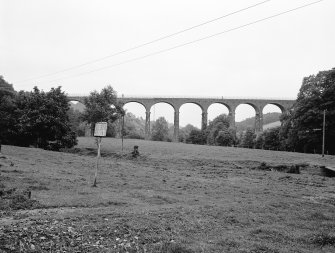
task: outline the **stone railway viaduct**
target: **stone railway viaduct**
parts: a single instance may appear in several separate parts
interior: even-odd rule
[[[218,98],[195,98],[157,97],[121,97],[117,99],[123,106],[128,103],[134,102],[143,105],[146,111],[146,118],[145,131],[146,139],[149,139],[150,135],[150,111],[152,106],[158,103],[166,103],[172,106],[174,110],[174,141],[178,143],[179,131],[179,113],[180,107],[184,104],[190,103],[198,105],[202,111],[202,129],[207,128],[208,116],[208,110],[209,106],[215,103],[221,104],[227,107],[229,114],[230,126],[235,127],[235,109],[241,104],[247,104],[253,107],[255,111],[255,131],[260,133],[263,129],[263,108],[269,104],[275,105],[279,107],[283,113],[294,104],[295,100],[291,99],[242,99]],[[85,96],[70,96],[68,96],[68,101],[76,101],[82,103],[84,103]]]

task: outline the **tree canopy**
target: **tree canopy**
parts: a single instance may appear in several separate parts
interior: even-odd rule
[[[281,148],[280,143],[280,139],[279,135],[280,127],[276,127],[267,130],[263,132],[263,148],[266,149],[274,150],[278,150]]]
[[[14,92],[14,90],[13,85],[8,83],[3,77],[3,76],[0,75],[0,90],[7,90],[13,92]]]
[[[254,146],[255,142],[256,135],[254,131],[255,130],[251,128],[247,128],[247,130],[243,133],[241,142],[241,146],[244,147],[252,148]]]
[[[197,144],[202,145],[206,144],[206,141],[207,137],[205,131],[203,131],[198,129],[195,129],[191,130],[186,140],[187,143]]]
[[[40,91],[36,86],[31,92],[23,92],[25,91],[16,92],[10,84],[0,77],[0,139],[7,144],[23,146],[34,146],[47,149],[52,149],[57,150],[64,147],[73,147],[76,143],[76,137],[75,133],[71,131],[67,112],[69,107],[66,95],[62,92],[60,87],[51,89],[49,92]]]
[[[322,137],[323,115],[324,110],[326,110],[326,149],[331,152],[335,153],[335,68],[327,71],[321,71],[316,75],[312,75],[304,78],[296,102],[292,108],[281,117],[283,126],[280,132],[280,137],[283,145],[287,147],[298,151],[311,152],[315,151],[320,152],[322,144]]]
[[[15,122],[15,117],[13,117],[13,116],[15,109],[15,99],[16,93],[12,85],[5,81],[3,77],[1,75],[0,78],[0,138],[4,143],[8,143],[8,140],[12,138],[13,133],[13,129]]]
[[[125,138],[140,139],[144,139],[145,137],[145,120],[142,118],[137,117],[133,114],[129,112],[125,114],[124,122],[124,136]]]
[[[56,88],[52,88],[49,92],[40,91],[36,86],[32,92],[25,92],[21,91],[17,94],[15,115],[17,120],[15,127],[17,137],[16,144],[24,146],[32,145],[43,148],[48,148],[57,150],[63,147],[73,147],[76,143],[76,137],[75,133],[71,131],[70,124],[67,112],[69,110],[69,106],[66,95],[62,92],[60,87]],[[49,143],[53,141],[53,145]]]
[[[193,142],[187,139],[190,137],[192,131],[200,131],[199,129],[194,126],[190,124],[188,124],[184,127],[181,127],[179,131],[179,141],[182,142],[188,142],[192,143]]]
[[[234,144],[234,136],[231,131],[228,130],[231,130],[225,127],[218,131],[218,133],[215,138],[215,144],[219,146],[230,146]]]
[[[207,144],[212,145],[231,145],[235,144],[236,139],[236,135],[235,130],[230,128],[230,125],[228,116],[224,114],[220,114],[222,115],[217,116],[214,120],[209,122],[208,126],[206,129],[207,140]]]
[[[91,92],[89,96],[85,99],[84,103],[85,105],[85,109],[82,116],[84,120],[91,124],[91,130],[94,130],[95,123],[100,122],[108,122],[110,126],[111,122],[112,123],[122,115],[124,115],[124,111],[122,107],[117,100],[117,93],[110,85],[102,89],[100,93],[96,91]]]
[[[159,117],[154,123],[152,127],[151,138],[155,141],[166,141],[168,137],[169,127],[168,128],[168,123],[164,117]]]

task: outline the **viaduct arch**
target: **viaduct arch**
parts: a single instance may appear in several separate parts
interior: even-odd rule
[[[243,104],[251,105],[255,110],[255,131],[259,132],[263,131],[263,109],[266,105],[271,104],[278,106],[283,113],[294,104],[295,100],[291,99],[256,99],[240,98],[236,99],[230,98],[194,98],[156,97],[121,97],[117,100],[123,105],[131,102],[135,102],[143,105],[146,111],[146,116],[145,133],[146,139],[150,139],[150,110],[152,106],[158,103],[166,103],[172,106],[174,110],[174,141],[178,143],[179,131],[179,111],[182,104],[191,103],[198,105],[202,111],[202,124],[201,128],[204,129],[207,127],[208,117],[208,110],[209,106],[215,103],[223,104],[227,107],[229,112],[228,116],[230,121],[230,126],[235,127],[235,111],[238,105]],[[83,103],[85,96],[68,96],[68,101],[77,101]]]

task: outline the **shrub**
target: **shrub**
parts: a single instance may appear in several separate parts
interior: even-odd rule
[[[0,210],[18,210],[22,209],[24,210],[29,209],[33,209],[42,207],[42,206],[38,201],[30,199],[30,191],[16,191],[16,189],[11,189],[7,190],[3,190],[0,192],[2,192],[0,200]]]
[[[326,246],[328,245],[333,246],[335,245],[335,235],[332,235],[328,233],[322,232],[317,234],[316,234],[312,236],[311,241],[314,244],[321,246],[321,247]]]
[[[205,132],[200,130],[194,129],[192,129],[189,135],[186,139],[186,143],[198,144],[202,145],[206,144],[206,140],[207,138]]]
[[[73,147],[76,143],[76,134],[71,130],[69,118],[67,112],[69,110],[69,106],[66,95],[62,92],[60,87],[56,88],[52,88],[49,92],[40,91],[36,86],[32,92],[23,92],[15,93],[15,108],[10,117],[15,120],[11,124],[11,131],[6,142],[11,145],[26,146],[33,146],[45,149],[59,150],[60,147]]]

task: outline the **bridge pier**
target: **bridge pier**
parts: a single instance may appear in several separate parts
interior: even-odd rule
[[[207,111],[203,110],[202,115],[202,119],[201,130],[205,130],[207,127],[208,118],[208,114],[207,110],[205,110]]]
[[[263,114],[261,110],[259,111],[257,111],[255,117],[255,132],[258,133],[263,131]]]
[[[228,115],[230,128],[235,128],[235,108],[230,110]]]
[[[173,141],[175,142],[179,142],[179,109],[175,109],[174,116],[174,137]]]
[[[148,140],[150,139],[150,108],[149,110],[147,109],[146,108],[146,113],[145,128],[145,139]]]

